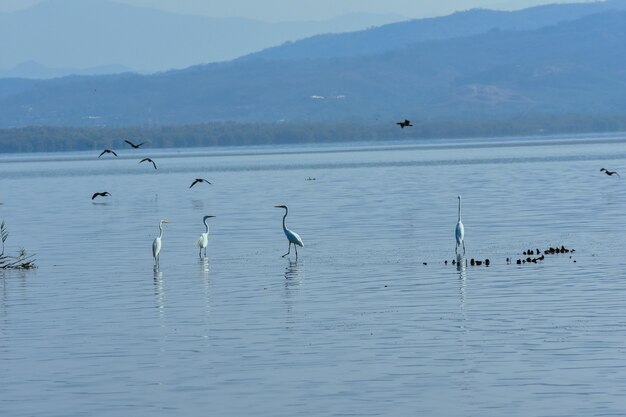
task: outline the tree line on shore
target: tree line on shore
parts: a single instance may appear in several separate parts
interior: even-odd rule
[[[91,150],[120,146],[124,139],[140,142],[148,142],[150,147],[156,148],[271,145],[329,143],[371,141],[389,141],[446,138],[529,136],[541,136],[565,134],[619,132],[626,131],[626,114],[600,115],[561,114],[557,115],[524,116],[502,119],[482,120],[433,120],[421,122],[413,118],[413,127],[399,129],[394,122],[365,124],[356,122],[329,124],[315,124],[291,122],[275,123],[233,123],[225,122],[201,124],[140,127],[73,127],[35,126],[20,128],[0,129],[0,152],[5,153],[49,152]]]

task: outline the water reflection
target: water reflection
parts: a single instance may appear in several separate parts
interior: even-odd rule
[[[199,258],[197,262],[201,272],[202,276],[202,280],[203,292],[205,304],[205,310],[207,313],[210,312],[210,273],[209,262],[208,258]]]
[[[467,261],[464,255],[457,254],[456,263],[456,269],[458,273],[459,279],[459,291],[460,307],[465,320],[465,310],[466,288],[466,269]]]
[[[284,290],[285,288],[284,296],[288,315],[293,312],[293,301],[298,292],[300,284],[302,283],[304,276],[304,261],[297,261],[288,260],[288,265],[285,269],[285,273],[284,275],[285,279]]]
[[[153,278],[154,288],[154,292],[156,304],[160,320],[164,318],[165,306],[165,295],[163,279],[163,273],[155,268]]]
[[[204,201],[202,200],[196,199],[192,199],[192,208],[196,210],[203,210],[204,208]]]

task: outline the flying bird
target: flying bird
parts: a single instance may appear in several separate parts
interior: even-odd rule
[[[208,181],[208,180],[200,178],[196,178],[189,187],[190,188],[192,188],[195,184],[203,182],[210,184],[212,183]]]
[[[97,192],[93,194],[91,198],[93,201],[96,197],[100,196],[101,197],[110,196],[112,195],[108,192]]]
[[[108,149],[104,149],[100,155],[97,157],[99,158],[103,155],[107,153],[111,153],[112,154],[116,157],[119,156],[113,151]]]
[[[603,168],[599,170],[601,171],[599,172],[605,172],[608,176],[617,175],[619,177],[621,176],[615,171],[608,171],[607,169]]]
[[[128,140],[124,140],[124,142],[125,142],[135,149],[136,149],[140,147],[146,143],[147,142],[143,142],[139,144],[135,144]]]
[[[409,120],[407,119],[406,119],[402,122],[397,122],[396,124],[400,126],[403,130],[404,127],[411,127],[413,126]]]
[[[159,228],[160,232],[159,236],[154,239],[152,247],[152,251],[153,255],[154,263],[155,268],[158,268],[160,265],[159,261],[159,257],[161,249],[161,241],[163,233],[163,224],[169,223],[167,219],[162,219],[159,224]]]
[[[285,220],[288,214],[288,209],[286,205],[277,205],[276,208],[285,208],[285,214],[283,217],[283,229],[286,236],[289,242],[289,249],[287,253],[281,256],[284,257],[289,255],[291,246],[293,243],[296,254],[296,261],[298,255],[297,250],[297,246],[303,247],[303,242],[299,235],[295,232],[287,228],[286,229]]]
[[[458,253],[458,248],[461,244],[463,248],[463,254],[465,254],[464,235],[464,228],[463,224],[461,220],[461,196],[458,196],[458,221],[456,227],[455,233],[456,243],[455,253],[459,254]]]
[[[203,217],[203,222],[205,226],[206,230],[204,234],[203,232],[200,237],[197,242],[197,243],[199,247],[199,256],[202,257],[202,249],[204,249],[204,253],[205,259],[207,255],[206,252],[208,244],[209,227],[207,223],[207,219],[216,217],[212,215],[208,215]]]
[[[145,161],[149,161],[148,162],[152,163],[152,166],[153,164],[155,171],[157,168],[155,163],[152,159],[148,158],[145,158],[138,162],[141,163]]]

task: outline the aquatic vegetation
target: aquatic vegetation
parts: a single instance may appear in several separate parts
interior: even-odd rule
[[[21,247],[16,256],[5,255],[5,243],[8,238],[9,234],[4,221],[0,222],[0,239],[2,243],[2,249],[0,253],[0,269],[31,269],[36,267],[34,263],[35,262],[34,255],[27,255],[25,249]]]

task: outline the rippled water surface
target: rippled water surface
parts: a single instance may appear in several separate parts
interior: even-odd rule
[[[626,180],[599,173],[601,167],[626,172],[626,142],[619,137],[547,140],[456,141],[390,146],[170,150],[118,149],[120,158],[98,157],[99,152],[25,156],[6,155],[0,158],[0,213],[10,232],[6,250],[14,253],[21,247],[37,255],[36,271],[0,273],[0,416],[14,416],[331,415],[344,416],[583,416],[626,415]],[[491,259],[491,266],[458,268],[443,263],[453,259],[458,194],[462,194],[468,258]],[[577,249],[574,254],[553,255],[535,265],[507,265],[506,257],[521,258],[522,249],[563,245]],[[280,258],[288,249],[277,204],[289,205],[288,223],[306,242],[298,257]],[[200,261],[196,244],[205,214],[212,214],[208,261]],[[160,271],[153,271],[151,248],[161,217],[170,220],[164,232]],[[136,163],[144,156],[152,156],[159,169]],[[188,188],[195,177],[205,177],[213,183]],[[113,197],[91,201],[92,192],[109,191]]]

